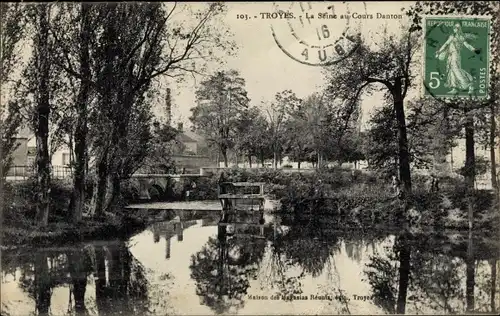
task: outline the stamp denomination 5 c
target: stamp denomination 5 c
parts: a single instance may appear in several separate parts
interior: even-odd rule
[[[470,97],[479,98],[488,98],[490,86],[490,19],[485,17],[427,16],[424,20],[424,31],[425,37],[423,67],[423,96],[432,96],[447,99]]]

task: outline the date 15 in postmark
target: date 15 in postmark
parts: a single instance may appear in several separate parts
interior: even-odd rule
[[[424,78],[423,91],[424,96],[431,96],[445,99],[466,98],[488,98],[490,86],[490,42],[491,38],[490,27],[490,19],[485,17],[428,16],[424,17],[424,29],[425,39],[424,47],[423,74]]]

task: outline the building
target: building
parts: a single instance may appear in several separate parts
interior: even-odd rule
[[[12,167],[17,166],[24,166],[28,165],[28,143],[32,135],[31,134],[28,128],[22,128],[18,133],[15,138],[17,147],[12,154]]]
[[[22,127],[16,136],[17,146],[12,155],[12,161],[11,166],[6,176],[20,176],[24,177],[30,174],[35,166],[36,158],[36,138],[33,132],[28,127]],[[54,177],[65,177],[70,174],[71,170],[69,166],[71,162],[71,152],[68,146],[62,145],[53,152],[52,151],[51,160],[52,169]]]
[[[198,173],[202,167],[212,167],[216,165],[207,154],[207,144],[205,139],[201,136],[192,131],[185,129],[183,123],[179,122],[176,129],[180,132],[176,139],[177,143],[181,146],[177,146],[172,157],[177,171],[183,171],[187,173]],[[172,106],[171,93],[170,89],[167,89],[164,112],[164,119],[166,124],[172,127]]]
[[[198,153],[198,141],[196,140],[192,137],[194,133],[190,132],[191,136],[188,135],[186,131],[184,131],[182,123],[178,123],[178,127],[177,128],[180,132],[176,139],[177,142],[181,144],[180,148],[182,148],[175,154],[186,155],[197,155]]]

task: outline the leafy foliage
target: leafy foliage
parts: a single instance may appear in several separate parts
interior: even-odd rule
[[[196,93],[197,105],[191,109],[192,113],[190,119],[193,124],[195,129],[199,131],[204,135],[208,142],[219,149],[224,158],[225,166],[228,164],[227,157],[227,150],[234,148],[236,140],[236,131],[238,127],[238,123],[244,110],[248,108],[249,101],[245,87],[245,80],[241,78],[236,70],[218,71],[209,78],[201,83],[199,88]]]

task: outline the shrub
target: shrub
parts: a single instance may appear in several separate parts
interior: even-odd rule
[[[18,182],[6,182],[4,188],[4,224],[14,226],[28,226],[34,223],[36,213],[37,201],[36,193],[37,189],[36,179],[31,178],[26,181]],[[59,221],[67,217],[68,209],[72,191],[72,187],[69,182],[56,179],[53,179],[51,183],[50,200],[49,222]]]
[[[201,177],[195,181],[196,187],[192,192],[190,198],[194,200],[216,200],[218,197],[218,178],[214,177]]]
[[[133,202],[138,200],[139,198],[140,193],[137,187],[133,185],[131,181],[130,180],[126,180],[121,183],[121,198],[127,203]]]

